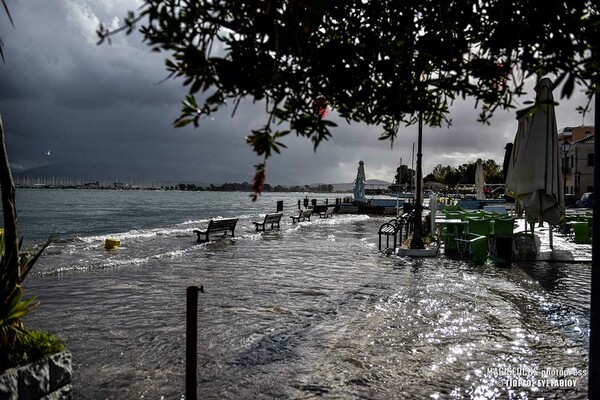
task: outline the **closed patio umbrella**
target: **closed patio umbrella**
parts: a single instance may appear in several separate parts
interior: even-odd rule
[[[512,153],[513,143],[507,143],[505,147],[505,153],[503,161],[502,169],[503,175],[505,182],[506,182],[509,164],[510,162],[510,157]]]
[[[525,114],[518,114],[517,117],[518,125],[516,134],[508,161],[506,177],[505,181],[506,187],[506,193],[509,193],[516,198],[516,194],[519,190],[522,184],[519,178],[517,167],[517,162],[520,158],[523,145],[526,143],[526,139],[530,123],[530,117]]]
[[[522,111],[517,113],[518,128],[511,149],[507,162],[505,184],[505,194],[516,199],[516,194],[521,184],[518,178],[519,176],[516,167],[517,161],[520,157],[520,153],[526,140],[528,133],[530,122],[530,116],[525,112]],[[523,211],[522,206],[519,201],[515,201],[515,204],[517,215],[521,216]]]
[[[519,125],[513,147],[507,175],[506,185],[508,190],[513,193],[524,211],[528,222],[545,221],[552,225],[559,224],[565,209],[563,188],[561,184],[561,159],[558,146],[557,128],[552,91],[554,86],[549,78],[542,78],[536,86],[536,101],[533,116],[519,116]]]

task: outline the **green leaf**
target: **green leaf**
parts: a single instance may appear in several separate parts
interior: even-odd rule
[[[193,118],[177,118],[173,123],[174,127],[176,128],[180,128],[185,126],[193,122]]]
[[[200,79],[196,79],[192,85],[189,90],[190,93],[194,93],[198,92],[201,88],[203,84],[203,83]]]
[[[562,89],[561,94],[561,98],[570,98],[574,90],[575,84],[575,75],[570,73]]]
[[[2,0],[2,4],[5,11],[7,15],[12,26],[14,26],[14,23],[12,17],[8,8],[5,0]]]

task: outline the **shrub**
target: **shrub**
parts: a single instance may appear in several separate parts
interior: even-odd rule
[[[1,369],[6,369],[39,361],[47,356],[57,353],[64,350],[65,344],[59,339],[48,332],[31,330],[21,334],[13,347],[8,352],[0,355],[0,361]]]
[[[44,250],[50,244],[51,238],[46,242],[39,251],[32,256],[26,252],[20,253],[18,262],[16,266],[6,255],[4,248],[4,238],[3,234],[0,238],[0,371],[13,366],[9,361],[9,357],[15,357],[21,345],[26,341],[30,343],[44,343],[44,341],[31,341],[31,333],[24,329],[22,320],[31,310],[39,304],[35,297],[23,298],[23,292],[22,283],[33,266]],[[18,247],[20,251],[22,241]]]

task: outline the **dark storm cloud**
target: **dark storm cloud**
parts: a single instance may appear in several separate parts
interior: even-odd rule
[[[10,1],[10,8],[15,24],[14,30],[4,15],[0,15],[0,34],[5,44],[6,64],[1,66],[0,93],[0,109],[5,125],[10,158],[15,171],[51,164],[92,163],[114,167],[125,175],[129,172],[145,179],[214,182],[251,181],[254,165],[262,161],[245,142],[244,137],[267,121],[263,105],[243,102],[232,119],[230,108],[202,121],[199,128],[173,129],[172,123],[179,113],[181,100],[187,93],[180,80],[165,80],[164,54],[152,53],[137,34],[115,36],[111,45],[97,46],[95,32],[100,22],[115,28],[128,9],[136,9],[142,2],[134,0],[72,0],[34,1]],[[418,139],[416,127],[402,127],[393,147],[389,143],[377,140],[382,128],[357,124],[349,125],[331,113],[329,117],[339,124],[330,140],[321,144],[315,154],[311,141],[290,134],[282,140],[289,146],[267,162],[267,181],[274,184],[297,184],[351,182],[355,177],[358,162],[363,159],[368,179],[392,180],[399,161],[411,165],[413,143]],[[497,112],[490,127],[476,122],[477,112],[469,100],[453,104],[451,128],[425,128],[423,143],[423,162],[425,174],[438,164],[455,166],[481,158],[502,161],[505,144],[513,139],[517,126],[513,112]],[[564,103],[557,109],[558,127],[581,125],[582,119],[573,109],[584,102],[579,92],[575,102]],[[50,158],[42,153],[52,149]],[[533,93],[523,100],[534,99]],[[585,121],[591,123],[592,114]]]

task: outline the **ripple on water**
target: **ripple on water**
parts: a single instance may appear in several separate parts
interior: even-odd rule
[[[539,379],[544,369],[586,368],[590,267],[575,265],[518,265],[504,269],[476,266],[462,261],[446,259],[415,260],[381,256],[376,250],[378,228],[384,219],[353,216],[295,224],[286,221],[278,232],[257,233],[250,230],[255,213],[242,221],[239,237],[198,246],[194,234],[179,232],[190,228],[196,219],[186,217],[182,225],[139,235],[130,233],[126,244],[116,252],[108,252],[85,241],[59,241],[41,264],[41,271],[64,271],[57,275],[32,275],[27,289],[45,302],[26,322],[65,335],[74,354],[76,383],[81,397],[117,398],[120,392],[131,398],[151,394],[173,398],[182,396],[184,379],[185,286],[202,284],[206,291],[200,295],[200,353],[199,390],[205,398],[296,398],[318,396],[337,398],[398,398],[400,392],[408,398],[585,398],[586,378],[579,378],[576,388],[550,388],[511,381],[531,375]],[[79,274],[68,269],[90,266]]]

